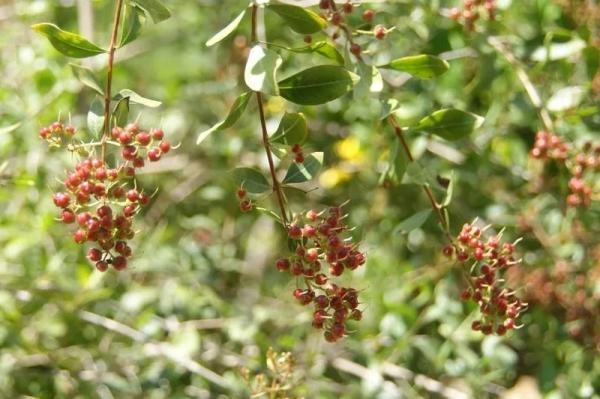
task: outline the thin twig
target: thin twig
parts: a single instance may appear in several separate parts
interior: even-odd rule
[[[285,201],[280,182],[277,177],[269,140],[263,103],[262,94],[260,91],[255,92],[257,101],[261,126],[263,146],[264,146],[268,162],[273,186],[273,191],[275,192],[280,210],[281,216],[281,221],[284,226],[287,226],[287,213],[285,205]],[[251,40],[254,44],[257,40],[257,13],[258,7],[255,3],[252,7],[252,23]]]
[[[540,119],[546,130],[551,132],[554,131],[553,122],[548,111],[545,107],[537,90],[533,84],[524,68],[507,46],[496,37],[489,37],[487,41],[490,45],[504,57],[514,69],[518,77],[533,106],[537,109]]]
[[[112,85],[113,67],[115,51],[116,51],[117,38],[123,5],[123,0],[116,0],[115,12],[114,15],[112,31],[108,54],[107,76],[106,87],[104,95],[104,118],[101,157],[102,161],[105,161],[106,151],[106,142],[110,135],[110,109]]]

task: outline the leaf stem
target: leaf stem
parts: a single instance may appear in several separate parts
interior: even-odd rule
[[[281,185],[277,177],[269,140],[263,103],[262,92],[255,92],[257,101],[262,132],[262,139],[268,162],[274,191],[276,195],[281,214],[281,220],[284,226],[287,227],[288,222],[284,196],[282,190]],[[258,6],[254,3],[252,6],[252,21],[251,40],[253,43],[257,42],[257,14]]]
[[[430,202],[431,206],[438,218],[440,224],[449,242],[454,245],[454,240],[450,232],[449,227],[440,207],[435,200],[432,190],[427,184],[423,184],[422,186]],[[397,137],[402,145],[403,149],[407,156],[410,162],[415,162],[414,158],[404,136],[402,128],[394,116],[390,115],[388,118],[389,122],[393,128]]]
[[[101,158],[104,162],[106,154],[106,143],[110,135],[110,109],[113,71],[114,55],[116,50],[117,38],[122,9],[123,7],[123,0],[116,0],[112,31],[110,43],[108,51],[108,57],[107,74],[106,87],[104,97],[104,119],[101,152]]]

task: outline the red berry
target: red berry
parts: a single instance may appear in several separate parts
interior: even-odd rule
[[[304,39],[303,39],[305,43],[310,44],[312,41],[312,37],[309,35],[304,36]]]
[[[69,194],[60,192],[53,195],[53,201],[56,206],[61,208],[65,208],[69,206],[71,200]]]
[[[152,130],[151,133],[154,140],[158,140],[159,141],[163,139],[164,135],[164,133],[162,129],[158,128]]]
[[[294,224],[289,227],[288,232],[289,237],[292,238],[296,239],[301,237],[302,235],[302,230],[298,225]]]
[[[246,197],[247,191],[245,189],[241,188],[239,189],[238,189],[236,194],[237,196],[240,200]]]
[[[340,25],[343,21],[344,18],[343,18],[341,14],[337,13],[336,13],[332,15],[331,22],[334,25]]]
[[[151,141],[151,137],[149,133],[145,132],[140,132],[136,137],[136,142],[143,146],[147,146],[150,142]]]
[[[362,313],[361,311],[357,309],[353,309],[350,316],[353,320],[360,321],[362,318]]]
[[[382,25],[376,25],[373,31],[374,34],[376,38],[380,40],[384,39],[387,33],[387,29]]]
[[[328,9],[330,6],[330,0],[320,0],[319,5],[320,8],[323,9]]]
[[[153,149],[149,150],[147,154],[148,158],[151,162],[155,162],[160,160],[161,156],[161,152],[159,148],[151,148]]]
[[[150,200],[150,196],[148,194],[144,193],[140,193],[138,202],[142,205],[146,205],[149,204]]]
[[[359,57],[362,51],[362,50],[359,44],[353,43],[350,47],[350,52],[356,56],[357,57]]]
[[[70,224],[74,222],[75,220],[75,215],[72,211],[68,210],[63,210],[61,214],[61,221],[66,224]]]
[[[105,272],[108,268],[108,263],[103,261],[100,261],[95,264],[96,269],[101,272]]]
[[[126,268],[127,266],[127,260],[125,257],[121,256],[118,256],[114,258],[112,263],[114,268],[117,270],[122,270]]]
[[[285,271],[289,270],[290,266],[290,263],[288,259],[280,259],[276,262],[276,266],[279,271]]]
[[[74,233],[73,237],[75,242],[79,244],[80,244],[86,241],[87,239],[87,233],[83,230],[78,230]]]
[[[246,199],[240,202],[240,210],[243,212],[248,212],[252,210],[252,203],[251,201]]]
[[[343,8],[344,12],[348,13],[352,13],[353,9],[354,8],[352,3],[348,2],[343,5]]]
[[[365,22],[372,22],[372,21],[374,17],[375,13],[373,10],[369,9],[364,11],[362,17]]]
[[[112,210],[109,205],[104,205],[100,207],[99,207],[96,212],[99,217],[110,216],[112,215]]]
[[[169,142],[167,141],[162,141],[159,145],[159,147],[164,154],[168,153],[170,151],[171,147]]]
[[[102,252],[99,249],[95,248],[92,248],[88,250],[87,256],[89,260],[93,262],[99,262],[102,256]]]
[[[138,201],[139,197],[139,193],[134,189],[132,189],[128,191],[126,195],[127,199],[131,202],[135,202]]]

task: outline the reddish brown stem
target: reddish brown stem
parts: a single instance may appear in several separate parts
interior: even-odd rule
[[[439,222],[449,242],[453,244],[454,242],[453,238],[449,230],[449,227],[440,207],[437,203],[434,197],[433,193],[431,189],[427,184],[423,184],[422,186],[430,202],[431,206],[439,220]],[[390,123],[394,129],[395,133],[401,144],[410,162],[414,162],[414,158],[407,143],[403,133],[402,129],[393,115],[388,118]]]
[[[123,0],[116,0],[112,31],[108,52],[107,78],[106,83],[106,87],[104,97],[104,115],[103,132],[101,150],[101,158],[104,162],[106,154],[106,143],[110,135],[110,108],[111,98],[112,82],[114,58],[116,48],[118,31],[123,5]]]
[[[273,190],[276,195],[281,215],[281,222],[286,228],[288,223],[284,195],[282,191],[281,185],[277,177],[270,144],[266,125],[266,121],[263,103],[262,92],[255,91],[261,126],[263,146],[264,146],[268,162],[273,186]],[[252,21],[251,40],[254,44],[257,40],[257,11],[258,7],[254,4],[252,7]]]

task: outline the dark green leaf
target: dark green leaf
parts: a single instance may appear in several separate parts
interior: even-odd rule
[[[252,168],[243,167],[241,168],[237,168],[233,171],[233,175],[238,185],[243,186],[248,193],[253,194],[262,194],[268,192],[272,190],[271,186],[267,180],[261,172],[257,170]]]
[[[307,156],[302,164],[294,163],[291,164],[282,182],[285,184],[294,183],[300,183],[308,181],[314,178],[320,172],[323,162],[323,152],[316,152],[318,153],[313,153]]]
[[[326,41],[319,41],[312,44],[303,47],[295,48],[289,48],[288,50],[293,52],[300,53],[315,53],[325,57],[334,61],[340,65],[344,65],[344,58],[337,49],[333,45]]]
[[[129,97],[125,97],[118,102],[113,112],[113,117],[115,122],[117,126],[124,126],[128,123],[129,105]]]
[[[320,31],[326,27],[327,23],[324,19],[314,12],[297,6],[278,4],[269,4],[267,8],[273,11],[283,18],[290,28],[295,31],[302,34],[312,34]]]
[[[333,65],[321,65],[304,70],[279,82],[280,95],[291,102],[303,105],[316,105],[325,103],[333,100],[345,94],[351,90],[359,78],[354,74],[342,67]]]
[[[135,40],[140,35],[142,26],[143,11],[132,3],[133,4],[127,4],[125,8],[125,12],[123,25],[119,41],[118,47],[122,47],[127,44]]]
[[[158,0],[134,0],[134,3],[148,13],[154,22],[154,23],[158,23],[167,19],[171,16],[171,12]]]
[[[270,141],[274,143],[279,143],[287,145],[301,144],[306,140],[308,133],[306,119],[302,113],[288,113],[286,112],[283,117],[276,132],[271,136]]]
[[[484,118],[480,116],[467,112],[455,109],[442,109],[422,119],[416,127],[411,130],[421,131],[423,130],[436,135],[450,141],[461,139],[473,133],[473,131],[482,125]]]
[[[129,89],[122,89],[118,94],[113,97],[113,100],[118,101],[128,96],[131,104],[137,104],[146,106],[151,108],[155,108],[163,104],[159,101],[146,98],[133,91]]]
[[[415,161],[416,162],[411,162],[407,165],[405,173],[406,173],[406,177],[408,182],[421,185],[425,185],[429,184],[430,178],[425,170],[419,163]]]
[[[199,144],[205,139],[213,132],[223,130],[232,126],[237,122],[242,115],[245,110],[251,96],[252,92],[246,92],[239,96],[234,103],[226,118],[209,129],[201,132],[197,139],[196,144]]]
[[[104,95],[104,92],[99,81],[96,78],[91,69],[78,65],[74,64],[70,64],[73,72],[77,79],[83,84],[89,87],[95,91],[102,96]]]
[[[432,209],[428,209],[419,212],[402,221],[395,229],[396,232],[402,232],[407,233],[420,227],[425,223],[432,212]]]
[[[225,27],[213,36],[206,42],[206,46],[210,47],[218,43],[223,40],[231,34],[239,25],[245,15],[246,11],[247,10],[243,10],[240,14]]]
[[[266,92],[274,95],[278,95],[278,90],[276,78],[276,73],[283,61],[279,54],[271,50],[260,45],[255,45],[250,51],[246,64],[244,75],[246,85],[253,91],[262,92]]]
[[[62,30],[54,24],[46,23],[32,25],[32,29],[46,36],[55,49],[67,56],[75,58],[84,58],[93,56],[107,52],[80,35]]]
[[[449,68],[448,62],[435,56],[422,54],[422,55],[408,56],[393,60],[388,64],[379,67],[382,68],[387,68],[405,72],[422,79],[429,79],[440,75],[446,72]]]
[[[96,97],[93,101],[88,112],[87,119],[87,125],[88,129],[93,135],[100,136],[104,125],[104,105],[100,98]]]

